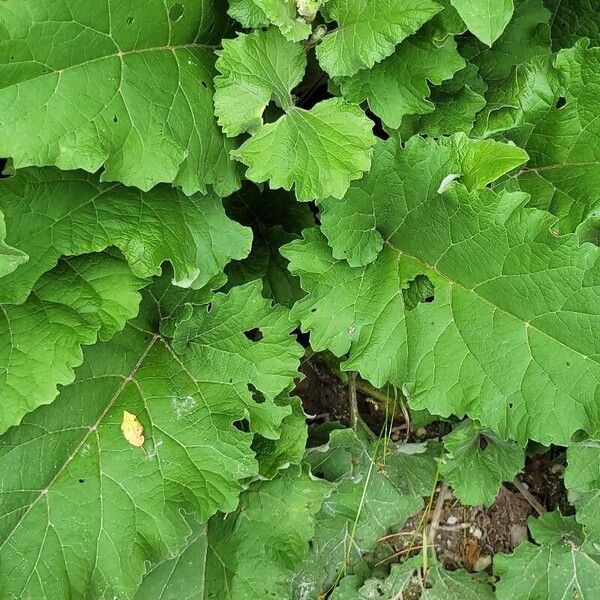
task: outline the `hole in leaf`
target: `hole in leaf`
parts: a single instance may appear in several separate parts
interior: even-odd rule
[[[246,419],[242,419],[233,422],[234,427],[243,432],[249,432],[249,421]]]
[[[82,478],[81,478],[78,480],[80,484],[82,484],[86,481]]]
[[[555,106],[556,106],[557,109],[560,109],[566,105],[566,98],[562,96],[560,96],[557,101]]]
[[[203,88],[207,88],[208,87],[206,82],[205,81],[201,81],[201,85]]]
[[[114,123],[118,123],[118,117],[115,115],[114,114],[113,121]]]
[[[260,329],[256,327],[251,329],[244,332],[244,336],[251,341],[256,342],[263,340],[263,335]]]
[[[263,119],[265,123],[272,123],[276,121],[285,114],[284,110],[279,107],[274,101],[271,101],[266,107],[263,114]]]
[[[134,19],[132,16],[128,16],[126,20],[126,23],[130,25],[133,23]]]
[[[257,404],[261,404],[265,402],[267,400],[266,399],[263,393],[256,388],[253,384],[249,383],[248,382],[247,387],[250,393],[252,394],[253,398]]]
[[[487,440],[484,436],[480,435],[478,437],[478,443],[479,447],[481,450],[485,450],[486,449],[488,445],[488,441]]]
[[[514,403],[509,403],[508,405],[510,409],[512,409],[514,405],[512,404]]]
[[[185,10],[182,4],[178,3],[174,3],[171,7],[169,11],[169,19],[174,22],[179,21],[183,15]]]
[[[431,281],[426,275],[421,274],[416,276],[413,280],[408,283],[408,287],[402,290],[406,310],[412,310],[417,307],[419,303],[431,303],[435,300],[434,291],[435,287]]]

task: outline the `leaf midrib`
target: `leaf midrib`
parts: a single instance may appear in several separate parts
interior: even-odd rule
[[[531,329],[541,334],[562,346],[568,350],[577,354],[585,360],[590,360],[596,364],[600,364],[600,360],[593,358],[570,346],[556,337],[525,320],[521,317],[502,307],[492,302],[491,300],[477,292],[475,288],[470,288],[457,281],[452,279],[422,258],[411,254],[394,246],[388,239],[384,243],[398,254],[403,255],[421,264],[427,269],[434,272],[442,279],[446,281],[451,285],[458,287],[467,292],[471,293],[488,304],[496,310],[514,319],[523,325],[527,329]]]
[[[157,339],[161,338],[160,334],[152,333],[152,337],[127,375],[125,376],[110,400],[95,422],[88,430],[60,468],[45,487],[41,490],[39,494],[30,504],[21,517],[0,545],[0,552],[19,528],[33,508],[47,493],[65,471],[73,459],[77,457],[80,450],[93,433],[97,432],[97,428],[116,402],[122,393],[126,385],[132,380],[155,343]]]

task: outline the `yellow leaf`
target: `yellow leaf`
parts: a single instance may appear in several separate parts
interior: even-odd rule
[[[145,440],[144,435],[144,429],[142,425],[135,415],[132,414],[127,411],[123,411],[123,418],[121,426],[121,429],[126,440],[132,445],[136,447],[140,447],[143,446]]]

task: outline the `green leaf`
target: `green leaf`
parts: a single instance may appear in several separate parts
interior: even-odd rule
[[[250,138],[230,154],[248,166],[246,177],[257,183],[268,181],[271,188],[282,188],[289,191],[294,184],[297,200],[305,201],[331,196],[342,198],[347,190],[351,180],[358,179],[370,167],[372,150],[375,140],[372,130],[373,123],[367,118],[359,107],[338,98],[332,98],[319,103],[309,110],[294,107],[274,123],[265,124]],[[295,140],[294,144],[290,145],[290,140]]]
[[[491,85],[495,85],[502,88],[514,67],[525,63],[537,57],[549,58],[550,52],[550,29],[548,23],[551,14],[544,6],[543,0],[516,0],[514,15],[501,36],[494,44],[492,49],[474,39],[470,40],[463,40],[461,51],[470,63],[477,66],[482,77]]]
[[[215,68],[222,74],[215,78],[215,113],[224,132],[229,136],[235,136],[248,131],[256,131],[263,123],[263,112],[272,99],[283,109],[287,111],[294,106],[290,91],[301,82],[306,66],[306,54],[300,45],[287,41],[277,29],[273,28],[265,31],[255,31],[250,34],[240,34],[234,40],[223,40],[223,49],[217,52],[218,58]]]
[[[500,581],[496,583],[497,600],[529,600],[535,598],[547,600],[559,600],[570,598],[581,600],[592,600],[598,597],[600,590],[600,564],[597,557],[589,554],[581,548],[581,540],[574,534],[573,517],[564,518],[550,513],[540,517],[540,526],[534,525],[535,521],[530,519],[530,529],[539,546],[526,541],[519,545],[512,555],[496,555],[494,562],[494,573],[500,576]],[[555,532],[553,536],[548,534],[549,528]],[[538,532],[542,535],[537,539]]]
[[[6,233],[6,229],[4,216],[0,210],[0,278],[12,272],[20,265],[26,262],[29,258],[27,254],[17,249],[12,247],[5,243]]]
[[[305,39],[310,35],[312,28],[306,21],[299,12],[297,0],[252,0],[265,14],[271,23],[278,27],[286,39],[293,42],[297,42]]]
[[[454,494],[463,504],[490,506],[494,501],[503,482],[512,482],[515,476],[524,467],[525,451],[517,444],[506,441],[472,421],[469,421],[458,426],[449,434],[444,437],[444,454],[442,455],[440,471],[446,482],[452,487]]]
[[[258,28],[267,27],[269,24],[269,19],[262,9],[252,0],[229,0],[229,5],[228,14],[235,19],[245,27],[248,28]]]
[[[308,450],[306,458],[314,474],[336,483],[336,488],[326,500],[318,515],[310,553],[303,566],[297,572],[294,583],[297,595],[303,594],[310,599],[328,591],[344,572],[350,572],[376,544],[377,540],[391,528],[402,528],[406,520],[423,506],[423,496],[430,494],[435,475],[435,462],[432,451],[420,445],[387,445],[374,439],[366,429],[360,429],[358,435],[348,428],[332,431],[328,444]]]
[[[431,35],[418,34],[400,43],[392,55],[370,69],[360,71],[351,77],[342,78],[338,81],[341,91],[349,101],[359,103],[368,100],[369,106],[373,113],[380,117],[385,125],[393,129],[399,128],[405,115],[430,113],[434,110],[434,106],[428,99],[430,92],[428,82],[436,85],[448,79],[465,66],[464,60],[458,52],[454,38],[449,35],[442,43],[435,43]]]
[[[600,46],[600,17],[594,0],[547,0],[546,4],[552,15],[552,37],[554,50],[570,47],[583,37],[590,39],[591,46]]]
[[[570,503],[575,506],[577,510],[576,515],[577,521],[586,526],[586,531],[596,543],[600,541],[600,442],[595,440],[587,440],[571,445],[567,451],[567,466],[564,476],[564,482],[567,489]]]
[[[194,307],[189,319],[182,321],[176,328],[172,344],[175,352],[187,355],[186,361],[194,364],[194,373],[205,381],[217,380],[227,382],[231,392],[247,402],[247,415],[254,431],[272,439],[276,439],[282,419],[292,411],[287,407],[279,407],[273,402],[279,394],[290,387],[297,373],[303,349],[290,334],[296,324],[290,320],[288,311],[261,296],[261,283],[257,281],[230,290],[228,295],[219,295],[212,300],[209,311],[206,307]],[[258,402],[252,397],[255,390],[263,394]]]
[[[261,476],[267,479],[273,479],[281,469],[286,469],[291,465],[297,465],[302,461],[306,446],[308,434],[305,415],[300,398],[295,396],[288,398],[286,394],[277,400],[277,404],[283,406],[290,406],[292,412],[281,421],[279,439],[269,439],[257,434],[252,447],[256,454],[259,464],[259,471]]]
[[[181,555],[154,568],[145,578],[134,600],[166,600],[183,598],[187,600],[253,600],[257,598],[291,598],[290,580],[306,553],[314,528],[315,514],[319,509],[325,496],[331,492],[331,486],[327,483],[310,477],[296,467],[287,471],[274,481],[257,483],[241,496],[239,508],[234,514],[215,516],[206,527],[198,528],[191,538],[191,542]]]
[[[184,329],[195,334],[190,345],[179,344],[176,352],[157,331],[158,317],[150,300],[137,320],[109,342],[88,348],[74,383],[64,388],[54,404],[38,409],[0,439],[0,469],[3,474],[0,490],[0,577],[5,597],[63,598],[133,597],[148,561],[156,564],[180,553],[190,532],[183,510],[203,523],[218,510],[227,513],[236,509],[239,494],[249,478],[258,475],[258,466],[251,448],[254,432],[279,425],[290,409],[275,406],[267,397],[258,405],[247,384],[263,387],[243,365],[241,354],[259,356],[273,368],[268,389],[276,388],[275,379],[289,385],[288,371],[297,366],[302,350],[288,335],[291,328],[281,317],[282,309],[268,309],[256,283],[214,297],[211,310],[202,316],[196,311]],[[124,410],[136,415],[144,429],[144,448],[129,445],[120,430]],[[253,343],[243,334],[249,323],[263,327],[264,339]],[[234,425],[250,416],[250,433]],[[285,372],[275,373],[275,365],[285,365]],[[227,352],[235,339],[236,353]]]
[[[440,6],[431,0],[365,0],[359,3],[352,0],[332,0],[324,7],[327,21],[335,21],[338,27],[326,35],[316,50],[319,62],[324,70],[331,76],[350,76],[362,69],[371,67],[393,53],[396,45],[415,32],[426,22],[441,10]]]
[[[342,203],[331,199],[325,199],[320,203],[322,210],[321,220],[323,233],[327,236],[335,258],[345,259],[353,266],[360,266],[373,261],[384,245],[387,213],[394,210],[395,205],[406,207],[409,195],[420,200],[440,198],[438,189],[447,176],[453,175],[471,188],[481,188],[526,161],[527,155],[517,147],[490,141],[473,141],[460,134],[451,138],[441,139],[438,146],[419,144],[416,140],[404,151],[395,137],[387,142],[379,142],[375,149],[372,169],[359,181],[351,185]],[[426,155],[439,153],[444,159],[427,160]],[[416,167],[424,160],[425,167]],[[390,204],[391,197],[395,204]]]
[[[491,46],[500,36],[511,19],[514,9],[513,0],[451,0],[451,3],[456,9],[468,28],[476,37],[489,46]]]
[[[393,564],[389,574],[385,579],[371,578],[365,581],[359,590],[354,576],[344,578],[331,596],[331,600],[400,600],[412,598],[423,600],[494,600],[495,596],[490,586],[484,582],[463,570],[445,571],[433,557],[428,558],[430,562],[425,585],[421,585],[422,578],[423,556],[415,556],[399,564]]]
[[[95,343],[98,339],[107,340],[124,327],[126,320],[136,316],[140,299],[138,291],[147,282],[133,275],[124,261],[104,255],[89,255],[62,260],[57,267],[39,279],[27,301],[19,306],[0,306],[0,433],[19,423],[24,415],[41,405],[51,403],[58,394],[57,386],[71,383],[74,378],[73,369],[81,364],[83,358],[81,346]]]
[[[0,64],[0,156],[12,156],[15,167],[54,165],[62,169],[83,169],[92,173],[103,167],[102,180],[117,181],[146,190],[161,182],[172,182],[189,194],[212,187],[219,195],[227,195],[239,187],[236,165],[227,156],[233,144],[224,138],[213,116],[212,87],[214,57],[211,46],[219,41],[224,22],[223,15],[215,3],[207,0],[181,0],[176,3],[166,3],[161,0],[135,0],[125,3],[100,3],[91,7],[76,0],[41,0],[32,5],[16,0],[7,0],[0,6],[0,19],[4,48]]]
[[[307,553],[309,541],[314,535],[316,515],[324,499],[331,491],[331,485],[324,481],[314,479],[306,474],[300,475],[296,469],[291,469],[275,480],[259,484],[243,496],[238,513],[222,518],[216,517],[209,522],[208,537],[210,546],[207,560],[206,599],[251,600],[257,598],[291,598],[291,581]]]
[[[155,566],[147,572],[135,596],[135,600],[204,600],[204,588],[205,562],[208,546],[205,526],[196,526],[188,539],[186,545],[176,557],[165,561]]]
[[[98,252],[110,246],[119,248],[137,276],[144,277],[159,274],[164,260],[173,264],[175,285],[200,288],[221,274],[226,264],[233,258],[242,259],[250,250],[251,232],[229,220],[225,214],[221,201],[212,195],[188,197],[176,190],[162,186],[146,193],[116,184],[100,184],[95,176],[80,172],[64,172],[53,169],[26,169],[7,179],[0,181],[0,210],[4,212],[7,230],[6,242],[28,255],[29,260],[1,279],[0,303],[22,303],[40,275],[54,267],[61,256]]]
[[[551,233],[552,217],[543,212],[524,208],[527,198],[523,193],[497,195],[489,190],[468,191],[456,181],[445,192],[426,195],[397,191],[372,198],[374,209],[366,212],[363,230],[369,230],[374,215],[385,245],[375,263],[356,269],[334,258],[322,234],[308,229],[304,238],[281,249],[308,295],[297,303],[292,312],[311,335],[311,347],[317,351],[327,349],[340,357],[349,352],[343,370],[355,370],[379,389],[388,381],[405,392],[412,407],[443,416],[466,414],[503,436],[525,443],[529,437],[542,443],[568,444],[573,433],[581,428],[594,436],[600,421],[597,399],[600,372],[594,336],[589,334],[596,329],[600,267],[598,247],[581,243],[575,235],[557,238]],[[415,138],[397,156],[412,156],[423,178],[426,170],[437,173],[429,186],[436,191],[444,180],[442,167],[452,160],[451,145]],[[404,305],[403,290],[419,275],[428,277],[435,291],[432,299],[409,311]],[[487,172],[482,160],[480,173]]]
[[[551,211],[558,218],[554,228],[558,234],[571,232],[588,217],[597,214],[600,204],[600,159],[597,150],[597,140],[600,135],[600,125],[598,119],[598,96],[590,83],[598,71],[600,63],[600,48],[588,49],[585,41],[571,49],[560,52],[556,61],[560,85],[556,81],[556,75],[548,64],[546,74],[538,74],[541,69],[539,64],[531,67],[532,72],[526,76],[523,85],[530,85],[530,93],[520,96],[522,85],[515,88],[516,98],[523,106],[512,113],[517,125],[517,130],[504,133],[508,137],[517,136],[532,158],[526,168],[510,183],[510,189],[518,189],[531,193],[533,206]]]

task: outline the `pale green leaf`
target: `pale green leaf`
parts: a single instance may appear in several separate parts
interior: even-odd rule
[[[306,65],[306,54],[300,45],[287,41],[277,29],[273,28],[265,31],[255,31],[250,34],[240,34],[235,39],[223,41],[223,49],[217,52],[219,57],[216,63],[216,69],[222,74],[215,78],[215,113],[224,132],[229,136],[235,136],[244,132],[257,130],[263,123],[263,112],[272,99],[284,110],[292,108],[293,102],[290,92],[302,79]]]
[[[600,442],[595,440],[588,440],[571,445],[567,451],[567,466],[564,476],[564,482],[567,489],[570,503],[577,508],[576,517],[578,522],[586,525],[586,531],[596,543],[600,543]]]
[[[147,282],[133,275],[124,261],[104,255],[91,255],[65,259],[54,269],[40,278],[26,302],[18,306],[0,305],[0,433],[19,423],[24,415],[41,405],[51,403],[58,394],[57,386],[71,383],[74,378],[73,369],[81,364],[83,358],[81,346],[95,343],[98,338],[106,340],[124,327],[126,320],[136,316],[140,299],[138,291]]]
[[[404,150],[396,138],[376,144],[372,169],[360,180],[351,185],[342,203],[332,199],[320,201],[322,229],[332,247],[334,258],[345,259],[353,266],[363,265],[373,261],[383,246],[389,212],[407,204],[409,196],[423,200],[440,198],[438,189],[447,176],[452,176],[472,188],[481,188],[523,163],[528,156],[519,148],[490,140],[482,141],[469,140],[463,134],[439,140],[440,159],[424,160],[423,145],[416,142]]]
[[[357,371],[378,388],[388,381],[405,392],[413,409],[425,408],[436,415],[468,415],[501,435],[524,443],[529,437],[543,443],[567,444],[578,429],[597,433],[600,416],[597,399],[600,376],[597,331],[600,276],[600,249],[573,236],[556,237],[551,233],[552,217],[544,212],[525,208],[526,194],[496,194],[488,190],[469,191],[454,181],[443,194],[377,195],[372,213],[366,213],[364,230],[371,228],[373,214],[386,244],[375,262],[363,268],[351,268],[346,261],[335,260],[322,234],[308,229],[304,241],[293,243],[281,249],[308,295],[295,305],[293,313],[311,335],[311,346],[316,351],[328,349],[338,356],[350,353],[342,368]],[[441,166],[452,160],[449,145],[416,138],[397,154],[413,156],[421,174],[427,169],[437,173],[430,188],[437,190],[445,178]],[[433,286],[433,297],[410,310],[405,307],[403,290],[419,276],[427,277]]]
[[[212,187],[219,195],[227,195],[239,187],[236,165],[227,155],[233,144],[224,138],[213,116],[212,85],[215,58],[211,46],[219,41],[224,16],[217,3],[206,0],[183,0],[173,3],[156,0],[132,0],[128,2],[82,3],[77,0],[41,0],[32,4],[16,0],[6,0],[0,4],[0,26],[3,50],[0,61],[0,156],[12,156],[15,167],[54,165],[62,169],[83,169],[92,173],[103,167],[102,180],[118,181],[147,190],[160,182],[172,182],[189,194]]]
[[[463,504],[490,506],[494,501],[503,482],[512,482],[516,474],[524,467],[525,455],[524,449],[517,444],[502,439],[491,431],[480,427],[472,420],[456,427],[452,432],[443,438],[444,450],[441,460],[440,472],[446,483],[452,487],[454,494]]]
[[[241,259],[249,252],[252,232],[226,218],[221,200],[212,195],[188,197],[176,190],[163,185],[147,193],[115,184],[100,184],[96,177],[82,172],[63,172],[56,169],[26,169],[7,179],[0,181],[0,210],[4,212],[7,231],[6,242],[28,255],[30,259],[0,280],[0,303],[22,303],[40,275],[54,267],[61,256],[102,251],[111,245],[120,249],[136,275],[146,277],[160,273],[162,263],[167,260],[173,265],[175,285],[200,288],[219,275],[232,258]]]
[[[189,512],[202,523],[217,511],[228,513],[236,509],[239,495],[248,478],[258,475],[258,466],[251,448],[253,435],[234,424],[250,416],[250,430],[266,432],[264,424],[279,425],[290,409],[275,406],[268,398],[258,405],[247,385],[254,382],[252,374],[240,372],[240,358],[219,350],[231,340],[242,339],[260,349],[265,363],[297,365],[302,349],[288,335],[290,328],[273,308],[267,318],[259,285],[251,284],[214,297],[211,311],[202,316],[196,312],[186,324],[187,332],[196,329],[196,340],[204,335],[205,347],[180,345],[176,353],[156,329],[158,318],[150,301],[138,319],[106,344],[98,344],[86,350],[84,364],[78,369],[76,381],[63,389],[54,404],[40,408],[0,439],[0,578],[6,598],[132,598],[140,582],[147,560],[155,564],[179,554],[190,532],[182,511]],[[131,446],[120,431],[124,410],[136,415],[144,429],[144,448]],[[245,324],[264,325],[264,340],[256,342],[244,339]],[[238,321],[231,316],[239,314],[241,305],[246,309]],[[245,344],[237,342],[236,347],[243,353]],[[279,375],[287,381],[287,372]],[[252,498],[260,503],[260,494]]]
[[[332,98],[318,103],[309,110],[293,107],[275,123],[265,124],[236,150],[231,152],[233,156],[248,166],[246,177],[258,183],[268,181],[271,188],[283,188],[289,191],[294,184],[296,196],[301,202],[329,196],[342,198],[347,190],[351,180],[360,178],[364,172],[370,168],[372,150],[375,140],[372,130],[373,123],[367,118],[359,107],[338,98]]]
[[[336,21],[338,27],[327,34],[317,48],[317,57],[323,69],[331,76],[350,76],[362,69],[371,67],[393,53],[396,45],[415,32],[426,22],[441,10],[441,6],[431,0],[365,0],[359,3],[352,0],[332,0],[325,5],[327,21]]]
[[[3,213],[0,210],[0,278],[12,272],[20,265],[26,262],[29,258],[27,254],[17,249],[12,247],[5,243],[6,231],[5,221]]]
[[[373,550],[378,539],[392,528],[402,528],[406,520],[423,506],[423,496],[428,495],[434,482],[435,464],[433,452],[420,445],[399,446],[376,440],[366,428],[356,433],[349,429],[333,430],[327,445],[309,449],[306,459],[314,474],[336,483],[336,488],[326,500],[317,516],[315,531],[310,553],[303,566],[297,572],[294,583],[297,597],[316,598],[330,589],[342,573],[351,571],[367,552]]]
[[[468,28],[476,37],[489,46],[491,46],[500,36],[511,19],[514,9],[513,0],[451,0],[451,3],[456,9]]]
[[[262,9],[252,0],[229,0],[229,5],[228,14],[235,19],[245,27],[248,28],[258,28],[267,27],[269,24],[269,19]]]
[[[567,599],[580,600],[595,600],[600,592],[600,565],[598,557],[587,553],[581,546],[582,540],[576,535],[572,522],[574,517],[560,518],[550,513],[540,517],[541,527],[534,525],[535,521],[530,520],[530,529],[539,545],[524,542],[517,547],[513,554],[496,556],[494,562],[494,572],[501,578],[496,584],[496,593],[498,600],[563,600]],[[548,533],[548,529],[555,530],[554,539]],[[541,538],[536,538],[537,531],[541,532]],[[559,527],[565,528],[561,533]]]
[[[388,127],[395,129],[399,127],[405,115],[430,113],[435,109],[429,98],[430,92],[428,83],[437,84],[448,79],[465,66],[464,60],[458,52],[454,38],[449,36],[442,42],[435,43],[431,35],[418,34],[400,43],[392,55],[370,69],[360,71],[351,77],[342,78],[338,81],[341,91],[349,101],[359,103],[367,100],[370,108]]]
[[[312,29],[310,24],[298,13],[298,0],[252,0],[264,13],[272,24],[276,25],[286,39],[293,42],[297,42],[308,38]]]

